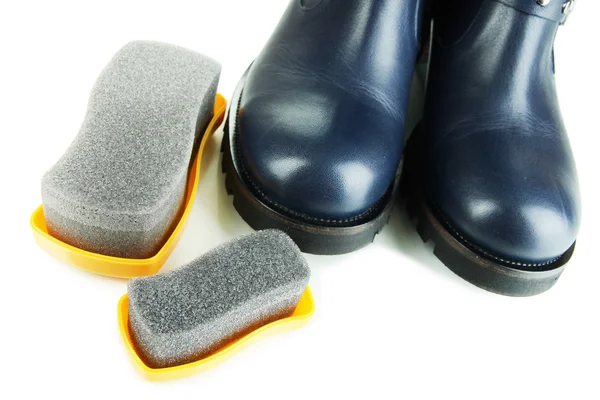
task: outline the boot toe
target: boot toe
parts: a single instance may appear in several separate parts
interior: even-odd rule
[[[534,150],[526,141],[520,145],[514,145],[520,136],[501,131],[487,131],[483,134],[455,135],[453,140],[445,142],[432,156],[437,158],[428,179],[430,197],[439,215],[455,236],[483,255],[511,266],[537,268],[550,264],[562,255],[574,244],[579,226],[579,200],[577,180],[570,152],[566,153],[551,145],[552,139],[539,139]]]
[[[385,196],[394,181],[402,151],[402,140],[388,140],[390,129],[396,129],[402,138],[401,124],[374,105],[360,103],[332,89],[325,92],[279,95],[276,101],[270,95],[256,96],[242,104],[239,116],[239,131],[237,137],[239,164],[244,170],[245,178],[262,200],[278,210],[316,223],[331,222],[350,222],[367,216]]]

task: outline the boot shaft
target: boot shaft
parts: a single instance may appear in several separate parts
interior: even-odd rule
[[[426,0],[291,0],[277,27],[262,52],[256,60],[257,64],[281,64],[280,59],[289,65],[289,69],[302,73],[316,74],[328,80],[331,71],[335,71],[336,76],[335,80],[364,81],[365,89],[384,90],[400,82],[399,76],[412,75],[420,43]],[[396,102],[402,102],[408,94],[406,88],[398,86]],[[375,71],[367,77],[362,76],[364,71]],[[304,71],[309,65],[311,70]]]
[[[428,96],[435,96],[441,93],[454,93],[453,99],[437,102],[435,109],[425,110],[431,116],[440,115],[439,107],[446,107],[460,115],[468,113],[468,108],[474,105],[478,108],[492,110],[509,114],[532,114],[554,125],[562,126],[562,119],[554,111],[558,108],[554,76],[553,44],[558,28],[568,15],[563,10],[564,0],[552,0],[544,7],[535,0],[446,0],[433,3],[434,29],[428,86]],[[445,117],[432,123],[449,124]]]

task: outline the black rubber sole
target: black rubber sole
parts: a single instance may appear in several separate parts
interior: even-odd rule
[[[485,290],[499,294],[518,297],[532,296],[545,292],[554,286],[574,252],[575,244],[557,260],[545,266],[543,270],[530,271],[515,268],[490,258],[473,250],[453,234],[440,220],[424,195],[422,174],[423,168],[418,162],[424,158],[419,156],[418,131],[409,140],[401,192],[405,194],[407,212],[415,224],[418,233],[424,242],[432,241],[434,245],[434,254],[440,261],[461,278]]]
[[[373,242],[375,237],[389,221],[390,215],[395,203],[396,195],[400,182],[399,175],[387,195],[373,213],[368,216],[368,220],[362,220],[355,225],[349,226],[345,224],[341,226],[319,225],[289,215],[271,206],[257,195],[244,180],[236,167],[233,156],[235,152],[233,144],[239,99],[243,85],[244,77],[234,95],[225,124],[221,150],[223,154],[222,163],[222,170],[226,175],[225,184],[228,194],[233,196],[233,205],[241,217],[255,230],[272,229],[278,229],[287,233],[303,252],[322,255],[334,255],[343,254],[355,251]]]

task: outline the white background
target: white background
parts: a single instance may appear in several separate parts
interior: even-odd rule
[[[2,0],[0,7],[0,139],[2,274],[0,280],[0,398],[69,398],[132,399],[405,398],[600,399],[600,355],[599,166],[599,74],[598,48],[600,6],[596,0],[581,1],[568,24],[560,29],[556,44],[557,81],[561,105],[579,167],[584,210],[584,218],[575,256],[553,290],[534,298],[508,298],[488,293],[461,280],[442,265],[417,236],[402,210],[396,209],[389,225],[370,247],[353,254],[334,257],[307,256],[313,272],[311,283],[319,310],[308,327],[262,340],[211,371],[182,380],[158,384],[143,381],[131,363],[118,334],[116,303],[126,289],[126,281],[95,276],[56,261],[35,246],[28,223],[29,214],[40,204],[40,179],[44,172],[58,159],[75,136],[84,115],[89,91],[102,68],[119,48],[132,39],[159,40],[197,50],[224,63],[220,91],[228,98],[246,67],[260,51],[286,6],[286,0],[162,2],[10,2]],[[221,131],[209,143],[193,213],[181,242],[162,270],[172,270],[223,241],[251,231],[236,213],[226,195],[218,163]]]

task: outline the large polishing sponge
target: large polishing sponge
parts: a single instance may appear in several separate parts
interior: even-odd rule
[[[149,367],[161,368],[185,364],[207,356],[232,341],[267,323],[290,315],[295,309],[308,283],[310,271],[304,258],[297,246],[284,232],[273,230],[267,230],[240,237],[216,248],[178,270],[153,276],[133,279],[128,283],[129,311],[129,328],[133,343],[139,355]]]
[[[128,258],[149,258],[162,247],[177,220],[184,199],[188,171],[202,132],[211,119],[221,67],[217,62],[201,54],[171,45],[154,42],[136,41],[128,44],[119,51],[101,73],[91,93],[85,118],[78,134],[63,156],[42,178],[42,201],[48,232],[59,239],[84,250],[105,255]]]

